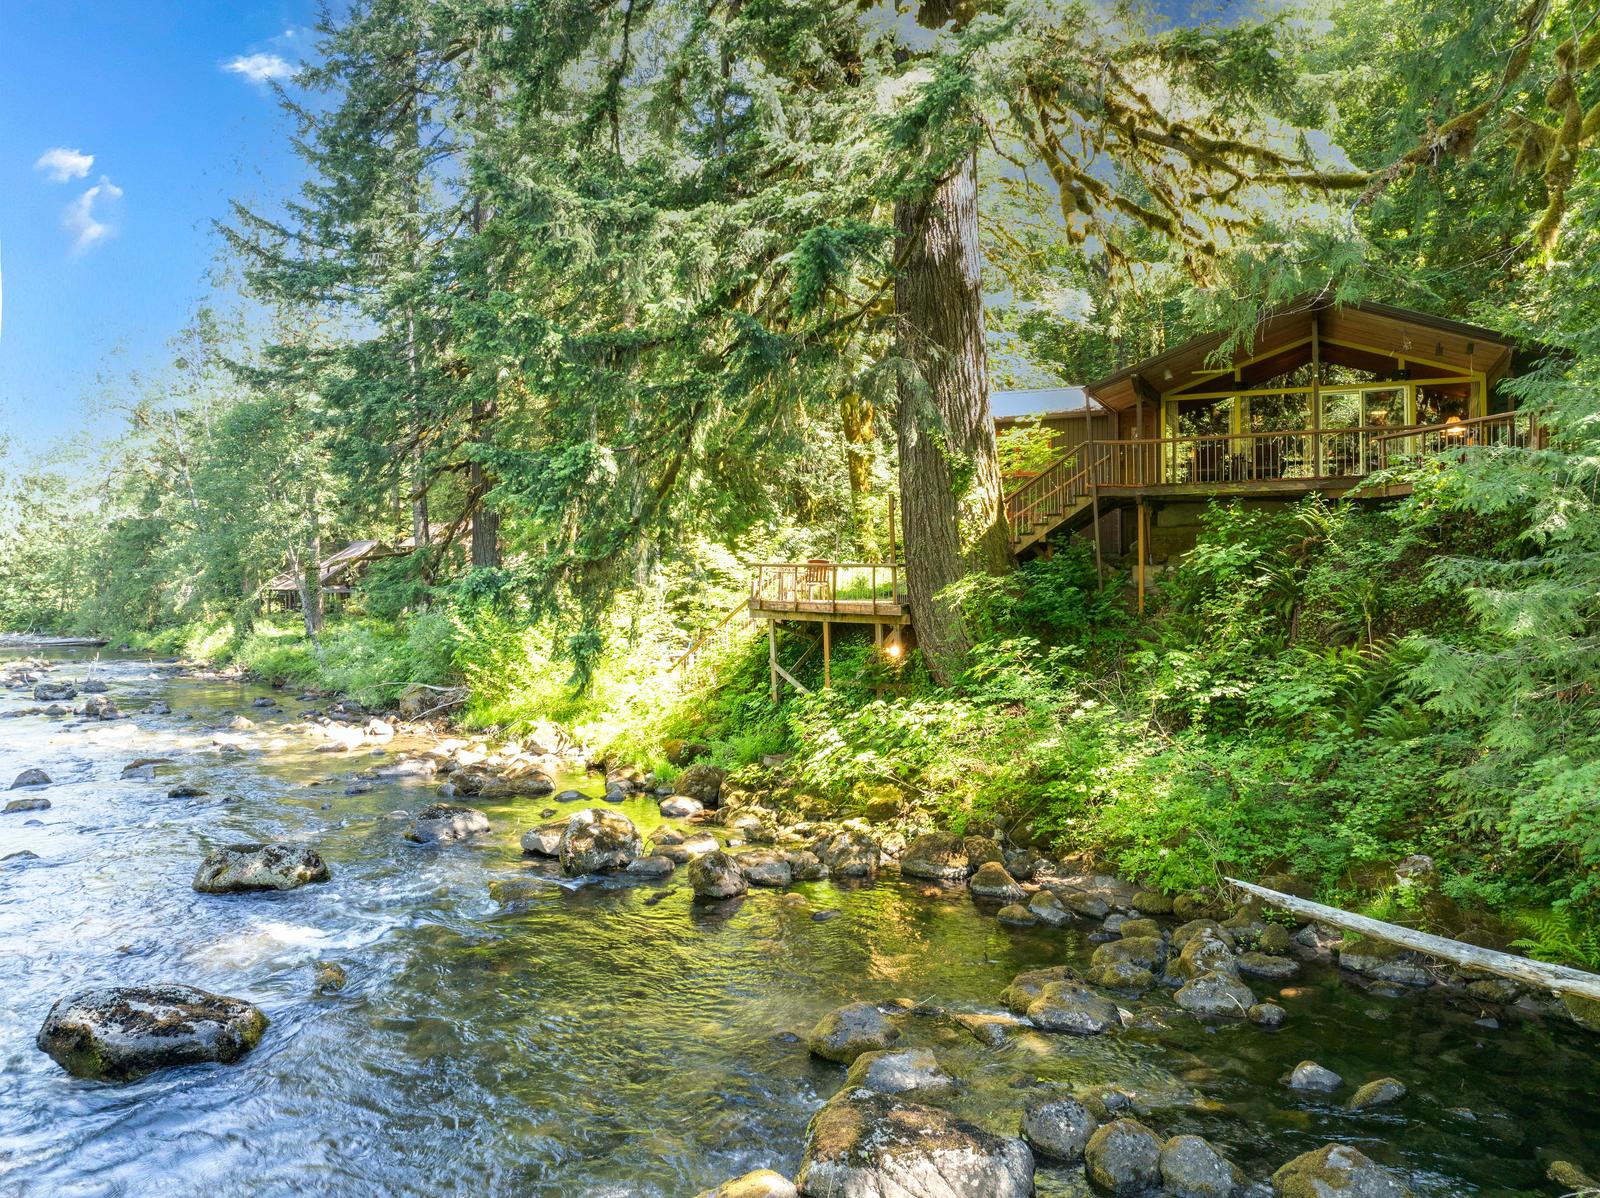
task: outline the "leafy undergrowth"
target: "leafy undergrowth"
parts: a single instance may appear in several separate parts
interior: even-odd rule
[[[1476,600],[1445,568],[1469,554],[1515,554],[1514,520],[1465,520],[1426,495],[1403,507],[1372,511],[1313,500],[1278,514],[1214,507],[1196,550],[1160,584],[1153,613],[1141,622],[1129,613],[1126,579],[1097,590],[1091,559],[1074,548],[1026,565],[1007,579],[975,581],[962,598],[981,639],[965,678],[945,691],[846,633],[833,652],[833,689],[822,691],[820,658],[803,632],[784,630],[779,654],[813,690],[770,702],[765,641],[752,641],[723,665],[721,688],[643,710],[613,742],[613,752],[656,765],[680,742],[704,744],[712,762],[734,769],[780,753],[795,786],[849,813],[889,785],[955,829],[998,818],[1057,853],[1078,853],[1175,892],[1216,884],[1222,876],[1279,877],[1345,906],[1381,902],[1400,858],[1426,852],[1439,866],[1440,905],[1389,915],[1446,930],[1464,908],[1508,913],[1555,904],[1557,921],[1585,919],[1600,858],[1600,815],[1592,811],[1557,834],[1530,814],[1541,809],[1540,779],[1573,764],[1571,745],[1531,730],[1519,758],[1493,740],[1498,710],[1462,717],[1450,685],[1456,655],[1492,645]],[[1573,959],[1570,935],[1550,950]]]

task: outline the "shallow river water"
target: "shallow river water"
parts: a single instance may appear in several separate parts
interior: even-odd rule
[[[276,716],[249,707],[264,688],[166,676],[143,661],[78,658],[50,677],[104,676],[125,713],[162,698],[174,712],[93,724],[34,716],[0,720],[0,786],[31,765],[52,775],[49,811],[0,816],[0,856],[30,849],[39,859],[0,863],[0,1196],[149,1195],[684,1196],[764,1165],[793,1175],[808,1118],[841,1084],[843,1069],[810,1058],[803,1037],[821,1013],[845,1001],[907,998],[976,1011],[1000,1011],[999,994],[1018,970],[1087,958],[1084,930],[1014,930],[999,925],[965,896],[886,878],[866,887],[801,883],[804,908],[759,891],[732,907],[696,908],[682,876],[637,886],[524,886],[509,904],[490,895],[492,882],[534,877],[517,844],[549,799],[484,803],[495,829],[472,844],[432,850],[405,843],[395,811],[428,803],[432,785],[394,782],[347,796],[352,776],[385,758],[314,752],[323,741],[273,731],[309,706],[284,695]],[[1357,1144],[1425,1195],[1551,1195],[1544,1165],[1560,1157],[1600,1170],[1600,1040],[1568,1025],[1505,1016],[1497,1029],[1474,1022],[1490,1012],[1433,998],[1368,995],[1324,968],[1311,970],[1285,993],[1286,1028],[1201,1027],[1159,993],[1140,1005],[1166,1025],[1090,1039],[1022,1032],[994,1050],[936,1018],[910,1018],[903,1044],[932,1046],[961,1085],[939,1101],[991,1129],[1014,1134],[1019,1108],[1049,1085],[1115,1084],[1131,1092],[1156,1131],[1206,1135],[1257,1180],[1296,1154],[1335,1139]],[[238,1065],[184,1068],[121,1086],[74,1080],[33,1045],[53,1001],[92,985],[183,982],[256,1002],[272,1020],[262,1044]],[[334,881],[281,895],[199,896],[189,884],[201,856],[222,843],[308,840],[329,862]],[[1337,1070],[1350,1084],[1334,1098],[1289,1093],[1277,1078],[1305,1057]],[[1339,1105],[1356,1083],[1396,1075],[1411,1091],[1397,1107],[1352,1116]],[[232,712],[258,720],[243,754],[223,754],[211,738]],[[1041,1195],[1083,1195],[1082,1170],[1039,1168]],[[332,998],[312,994],[316,961],[342,963],[350,984]],[[123,765],[141,755],[172,758],[156,782],[119,780]],[[621,807],[644,830],[660,822],[652,800]],[[197,800],[166,797],[179,779],[210,792]],[[0,712],[32,703],[25,691],[0,692]]]

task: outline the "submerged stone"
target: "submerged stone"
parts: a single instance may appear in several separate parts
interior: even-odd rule
[[[813,1028],[808,1038],[808,1046],[812,1054],[824,1059],[850,1065],[864,1053],[883,1050],[900,1037],[900,1030],[872,1003],[860,1002],[843,1006],[827,1013]]]
[[[1081,1160],[1089,1140],[1098,1126],[1098,1121],[1083,1104],[1069,1096],[1032,1104],[1024,1110],[1021,1126],[1022,1134],[1034,1150],[1044,1156],[1069,1163]]]
[[[405,833],[406,840],[421,844],[449,844],[490,830],[490,823],[486,813],[476,809],[440,803],[427,805],[419,812]]]
[[[869,1051],[858,1056],[851,1066],[845,1082],[845,1090],[865,1089],[876,1093],[889,1094],[944,1087],[951,1084],[952,1078],[943,1070],[933,1052],[925,1048]]]
[[[1274,1173],[1272,1181],[1275,1198],[1410,1198],[1411,1192],[1389,1172],[1352,1146],[1341,1144],[1330,1144],[1295,1158]]]
[[[193,889],[199,892],[216,894],[291,890],[307,884],[330,881],[328,867],[318,853],[306,846],[280,843],[267,844],[236,844],[214,850],[204,858],[193,880]]]
[[[625,868],[639,856],[642,844],[640,835],[630,820],[620,813],[603,808],[587,808],[574,813],[568,820],[558,845],[558,855],[563,872],[571,876],[595,873],[614,872]]]
[[[1343,1079],[1336,1073],[1310,1060],[1301,1062],[1282,1079],[1282,1084],[1293,1090],[1331,1092],[1338,1089],[1343,1083]]]
[[[892,1097],[875,1095],[861,1099],[836,1099],[822,1108],[809,1125],[796,1183],[800,1193],[815,1198],[1026,1198],[1034,1193],[1032,1154],[1020,1138],[994,1136],[942,1110],[906,1103]]]
[[[1084,1149],[1085,1170],[1090,1181],[1096,1188],[1119,1198],[1141,1194],[1159,1185],[1162,1142],[1150,1129],[1135,1119],[1118,1119],[1099,1128],[1091,1135]]]
[[[718,850],[690,859],[688,877],[696,898],[716,900],[732,898],[747,893],[748,883],[736,860],[725,852]]]
[[[1034,1025],[1044,1030],[1080,1035],[1098,1035],[1120,1025],[1120,1017],[1115,1003],[1085,986],[1074,982],[1052,982],[1042,989],[1039,996],[1027,1009],[1027,1016]]]
[[[1170,1138],[1161,1149],[1160,1158],[1161,1179],[1167,1194],[1174,1198],[1230,1198],[1241,1191],[1245,1181],[1243,1174],[1204,1138],[1193,1135],[1181,1135]]]
[[[120,1081],[131,1080],[161,1068],[205,1062],[235,1062],[259,1042],[268,1022],[261,1010],[243,1000],[216,995],[189,986],[169,985],[95,988],[55,1003],[37,1036],[37,1046],[70,1073],[80,1077]]]
[[[1354,1111],[1390,1104],[1404,1098],[1408,1092],[1406,1086],[1395,1078],[1385,1077],[1363,1084],[1352,1097],[1347,1105],[1347,1109]]]
[[[723,1183],[715,1188],[701,1192],[696,1198],[795,1198],[798,1193],[794,1184],[784,1176],[771,1170],[760,1169]]]

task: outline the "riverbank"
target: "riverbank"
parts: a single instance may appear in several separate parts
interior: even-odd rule
[[[0,769],[43,768],[53,806],[6,825],[37,857],[7,863],[0,898],[7,1107],[27,1114],[0,1142],[25,1184],[59,1192],[91,1158],[102,1181],[131,1185],[159,1170],[175,1193],[203,1193],[207,1171],[226,1167],[238,1193],[264,1193],[310,1167],[331,1183],[419,1195],[483,1178],[515,1179],[522,1192],[684,1196],[760,1167],[801,1180],[831,1177],[818,1131],[842,1119],[862,1134],[929,1118],[1011,1160],[1027,1145],[1039,1194],[1082,1196],[1086,1167],[1045,1153],[1046,1115],[1136,1120],[1160,1139],[1200,1137],[1257,1183],[1328,1142],[1348,1143],[1420,1194],[1549,1193],[1542,1174],[1555,1159],[1579,1164],[1597,1132],[1586,1095],[1600,1079],[1600,1041],[1528,1004],[1485,1005],[1451,984],[1424,987],[1349,973],[1282,926],[1298,976],[1270,979],[1248,972],[1279,924],[1163,913],[1161,898],[1031,857],[1032,873],[1002,841],[919,839],[897,821],[799,825],[705,766],[674,779],[709,810],[667,817],[653,778],[616,768],[608,776],[557,765],[549,793],[438,794],[453,776],[481,772],[477,745],[446,743],[235,678],[181,677],[138,661],[94,666],[118,718],[18,716],[0,723]],[[181,982],[253,1002],[270,1020],[258,1046],[232,1066],[193,1066],[115,1088],[72,1081],[30,1043],[49,1005],[84,986]],[[313,847],[333,878],[281,893],[196,896],[190,876],[212,849],[248,840]],[[672,872],[576,873],[526,849],[540,827],[589,809],[627,818],[644,858],[682,856]],[[1285,1017],[1280,1027],[1191,1010],[1163,980],[1204,957]],[[483,811],[488,829],[431,849],[406,840],[411,825],[437,802]],[[827,1029],[859,1016],[889,1040],[849,1083]],[[738,867],[747,891],[731,900],[696,897],[692,858],[715,854]],[[1154,939],[1163,958],[1152,984],[1104,986],[1106,970],[1136,963]],[[1335,1091],[1293,1090],[1279,1081],[1308,1058],[1344,1078]],[[1387,1106],[1351,1108],[1359,1086],[1392,1077],[1408,1091]],[[137,1150],[118,1130],[130,1108],[165,1147]],[[927,1075],[925,1053],[946,1082],[884,1096],[887,1078]],[[976,862],[998,851],[1023,897],[984,889],[999,878]],[[338,1152],[316,1125],[361,1127],[362,1150]],[[840,868],[825,880],[794,877],[803,852]],[[425,1133],[438,1150],[420,1158],[397,1147]],[[88,666],[49,671],[55,683],[84,682]],[[347,983],[325,994],[321,967],[338,966]],[[35,706],[31,693],[5,692],[5,711]],[[1107,1010],[1097,1035],[1064,1030]],[[1119,1127],[1136,1152],[1150,1143],[1137,1128]],[[1090,997],[1043,987],[1075,978]],[[69,1092],[78,1114],[58,1117]]]

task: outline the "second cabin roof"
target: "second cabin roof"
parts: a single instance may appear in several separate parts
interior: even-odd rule
[[[1227,337],[1224,332],[1207,333],[1085,386],[1086,395],[1105,407],[1120,410],[1134,406],[1141,399],[1175,398],[1239,386],[1257,386],[1311,361],[1314,353],[1320,361],[1392,377],[1403,371],[1414,380],[1480,373],[1490,385],[1509,371],[1516,346],[1511,338],[1474,325],[1370,301],[1337,304],[1319,297],[1307,297],[1267,312],[1258,323],[1252,341],[1220,362],[1215,356]]]

